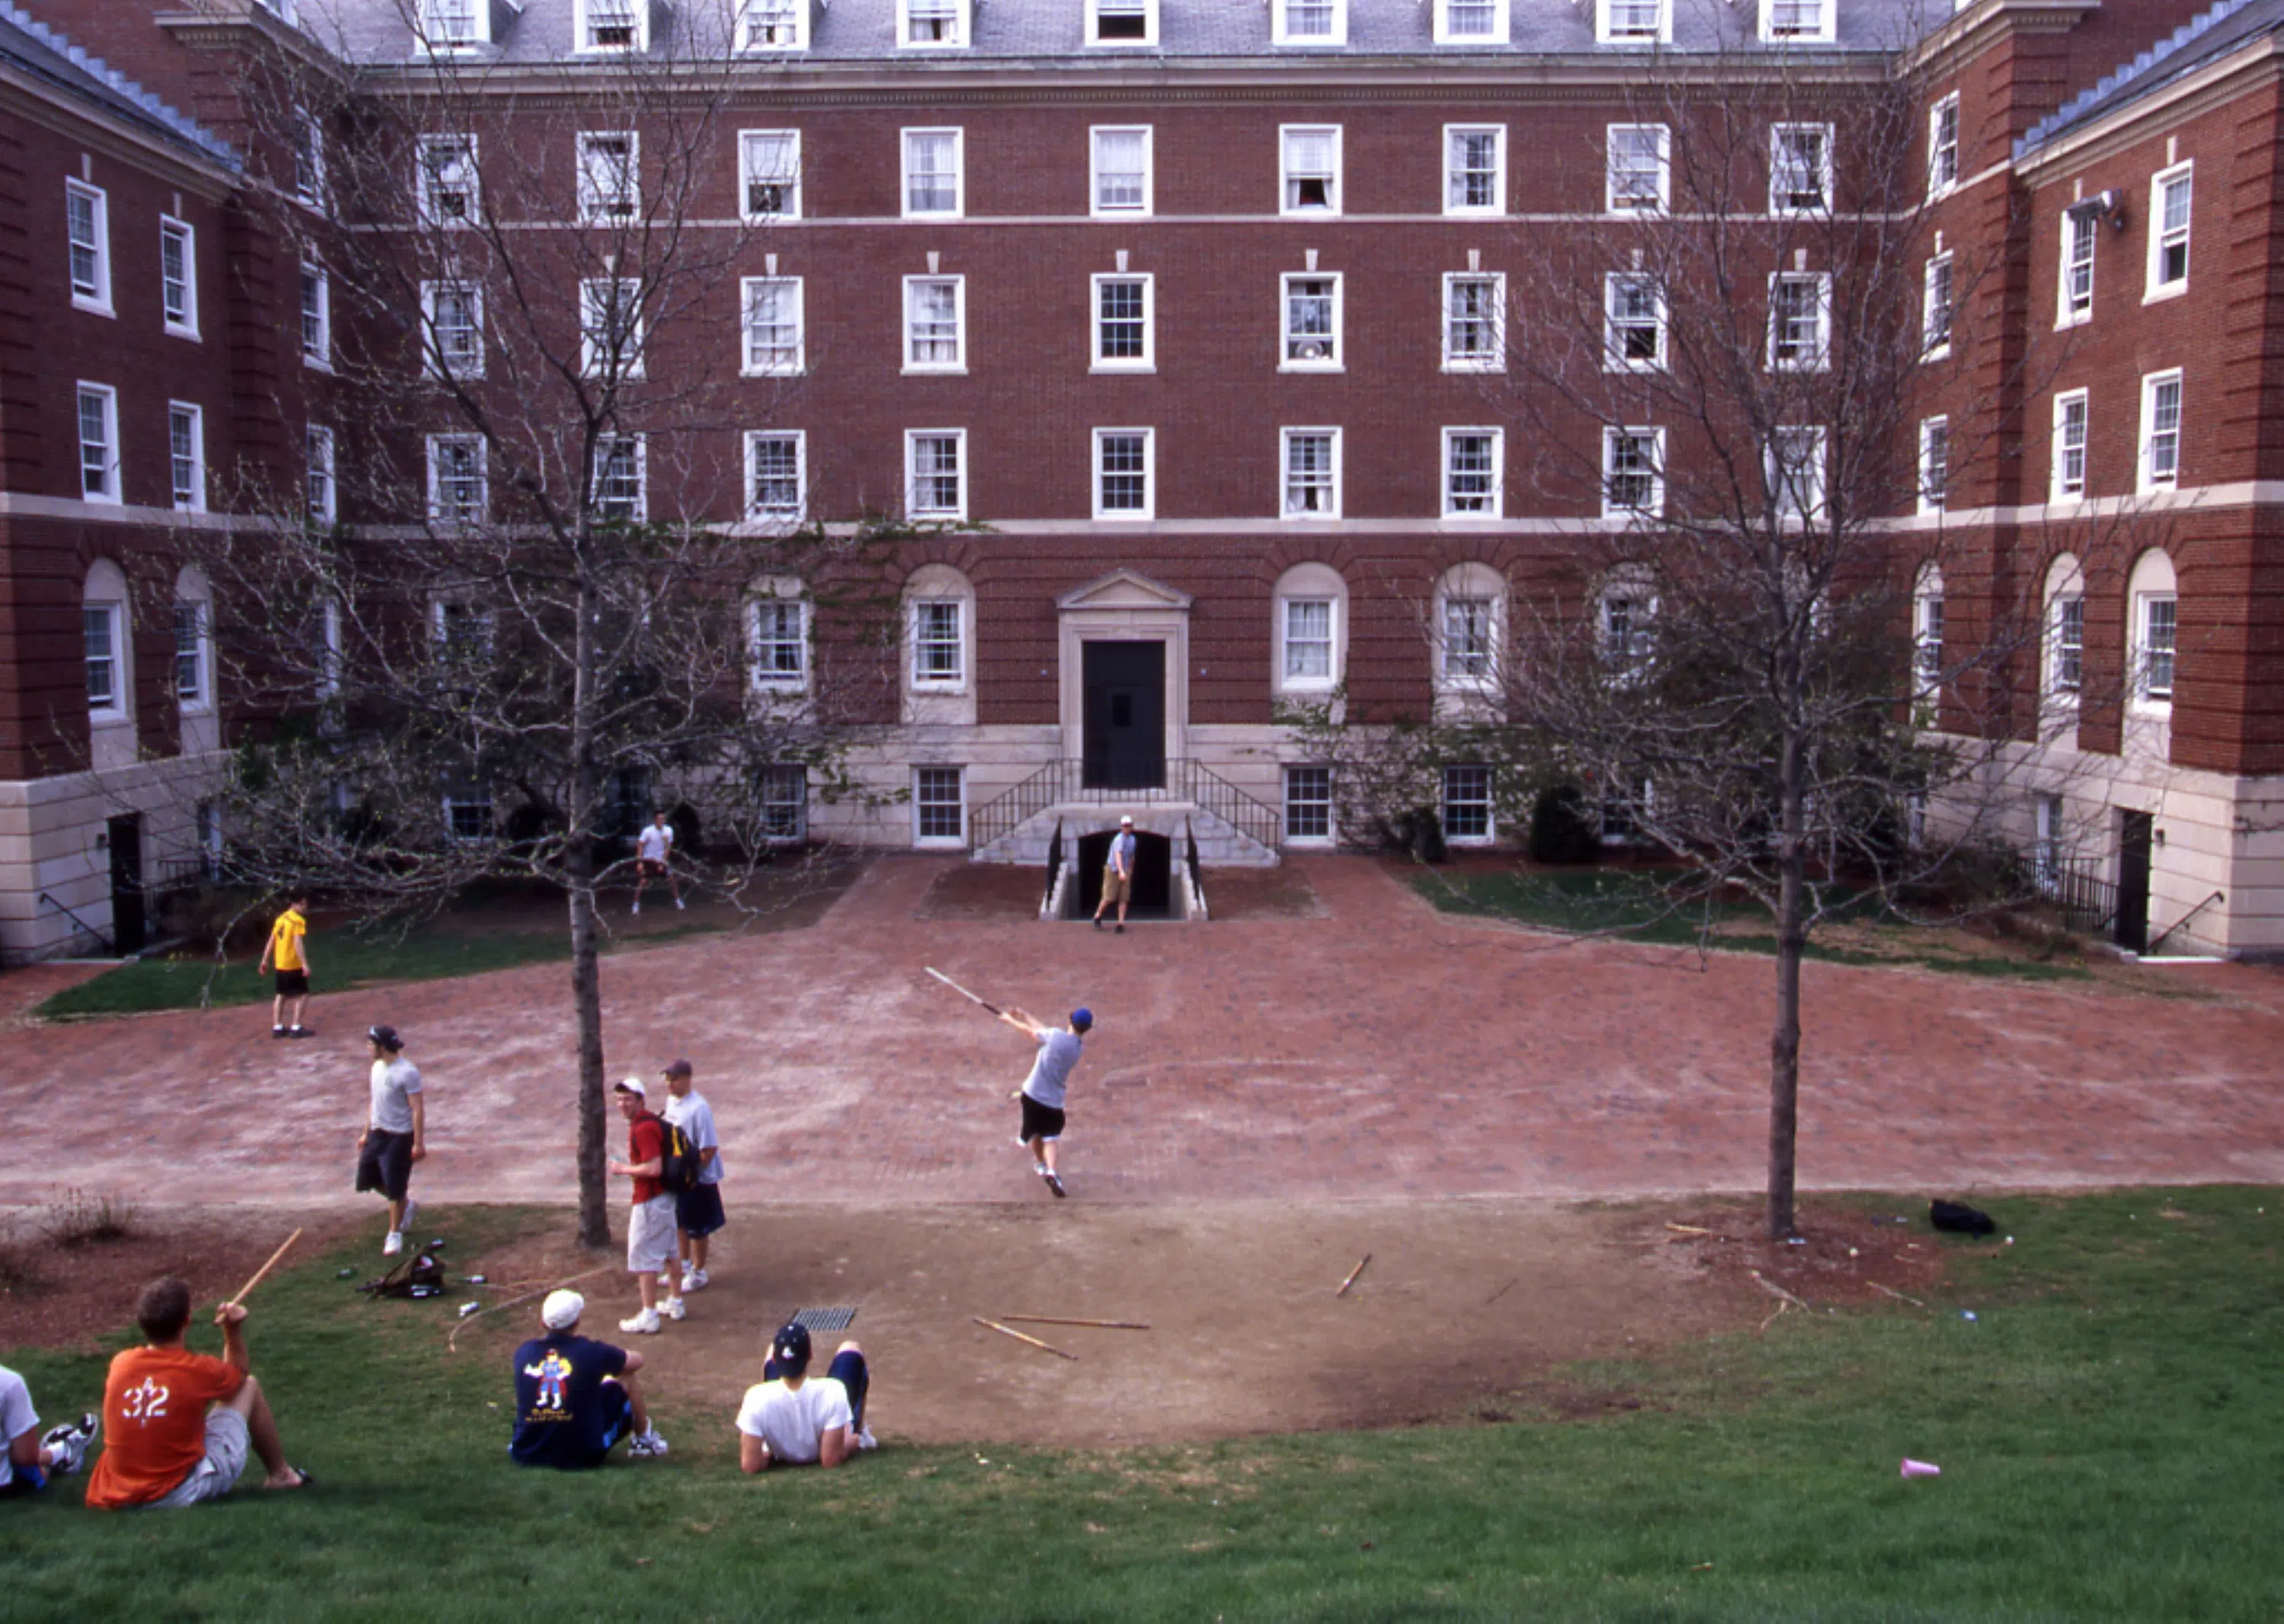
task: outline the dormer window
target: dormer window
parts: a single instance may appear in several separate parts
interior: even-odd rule
[[[1347,42],[1347,0],[1273,0],[1273,43],[1279,45],[1344,45]]]
[[[649,12],[647,0],[578,0],[577,50],[592,52],[623,52],[645,51],[649,45]]]
[[[1157,0],[1087,0],[1086,43],[1099,46],[1149,46],[1157,43]]]
[[[809,0],[745,0],[739,12],[739,48],[747,51],[798,51],[807,49],[806,15]]]
[[[1597,43],[1628,45],[1655,44],[1671,43],[1671,9],[1667,0],[1596,0]]]
[[[1831,43],[1834,38],[1834,20],[1837,0],[1761,0],[1761,36],[1768,43]]]
[[[489,41],[489,0],[420,0],[417,27],[422,44],[433,51],[458,51]]]
[[[962,49],[970,43],[972,0],[898,0],[898,41],[901,47],[919,49]]]
[[[1509,35],[1509,0],[1435,0],[1435,41],[1440,44],[1506,44]]]

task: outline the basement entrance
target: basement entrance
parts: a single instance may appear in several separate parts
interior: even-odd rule
[[[1173,905],[1173,844],[1167,836],[1137,830],[1133,888],[1128,918],[1163,920],[1179,917]],[[1082,836],[1077,842],[1077,871],[1074,883],[1065,886],[1065,918],[1083,919],[1091,918],[1101,895],[1103,873],[1115,830]]]

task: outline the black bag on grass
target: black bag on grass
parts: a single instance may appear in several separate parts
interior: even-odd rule
[[[1995,1222],[1986,1214],[1966,1205],[1935,1198],[1930,1204],[1930,1220],[1934,1228],[1940,1231],[1967,1234],[1980,1237],[1993,1234],[1996,1229]]]
[[[417,1254],[392,1267],[386,1274],[369,1281],[358,1288],[361,1292],[378,1298],[382,1297],[419,1300],[441,1295],[448,1284],[442,1262],[434,1256],[433,1248],[424,1248]]]

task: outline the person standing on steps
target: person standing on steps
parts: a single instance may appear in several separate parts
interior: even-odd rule
[[[1104,913],[1115,901],[1117,906],[1116,933],[1123,933],[1130,898],[1137,840],[1132,816],[1121,817],[1119,832],[1110,843],[1103,877],[1100,899],[1092,919],[1093,928],[1100,930]]]
[[[1020,1009],[1012,1008],[999,1014],[1000,1020],[1029,1035],[1039,1047],[1030,1074],[1017,1095],[1022,1112],[1018,1144],[1032,1153],[1036,1171],[1057,1198],[1068,1195],[1056,1167],[1057,1144],[1066,1124],[1064,1106],[1068,1077],[1081,1057],[1082,1041],[1094,1021],[1090,1009],[1082,1007],[1072,1011],[1068,1027],[1049,1027]]]
[[[637,883],[630,913],[639,916],[643,890],[652,878],[665,878],[677,910],[685,906],[679,895],[678,882],[670,867],[674,832],[664,811],[654,811],[653,823],[639,832],[637,843]]]
[[[425,1159],[425,1097],[420,1073],[403,1054],[403,1041],[392,1027],[376,1024],[367,1033],[372,1058],[370,1078],[371,1094],[367,1130],[360,1136],[355,1190],[380,1192],[388,1205],[389,1226],[382,1249],[384,1256],[398,1256],[417,1204],[409,1198],[409,1182],[413,1164]]]
[[[292,898],[286,910],[276,918],[257,967],[257,974],[269,973],[275,965],[275,995],[273,1000],[273,1038],[304,1038],[313,1035],[301,1022],[309,994],[310,964],[306,951],[308,896],[301,895]],[[291,1022],[286,1019],[289,1000],[292,1007]]]

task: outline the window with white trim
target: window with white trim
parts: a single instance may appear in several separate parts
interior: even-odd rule
[[[1784,218],[1824,215],[1831,208],[1833,176],[1833,127],[1827,123],[1779,123],[1771,126],[1771,176],[1769,208],[1771,215]]]
[[[1498,519],[1503,511],[1503,430],[1496,427],[1447,427],[1443,430],[1442,516],[1447,519]]]
[[[1654,658],[1656,600],[1647,580],[1628,578],[1613,582],[1603,589],[1598,604],[1598,654],[1621,677],[1638,676]]]
[[[746,376],[789,376],[805,371],[804,285],[802,277],[768,277],[742,278],[744,321],[742,371]]]
[[[596,514],[603,520],[635,524],[646,519],[646,436],[637,434],[606,434],[597,439],[591,499]]]
[[[927,597],[911,600],[911,684],[915,690],[945,690],[964,687],[966,675],[966,634],[968,599]]]
[[[1330,844],[1333,838],[1331,768],[1325,765],[1288,765],[1283,769],[1284,840],[1288,844],[1317,843]]]
[[[801,130],[742,130],[739,137],[742,219],[748,224],[801,218]]]
[[[111,260],[108,239],[107,194],[104,190],[74,180],[66,181],[67,254],[72,302],[75,308],[107,316],[113,314]]]
[[[965,276],[928,276],[904,277],[905,345],[904,372],[958,372],[966,370],[965,328]]]
[[[2074,706],[2083,685],[2085,635],[2084,578],[2075,556],[2062,553],[2048,566],[2045,593],[2045,691],[2050,699]]]
[[[2081,389],[2057,394],[2053,402],[2051,496],[2055,502],[2084,498],[2088,489],[2089,398],[2087,391]]]
[[[1830,340],[1831,281],[1828,273],[1779,272],[1770,277],[1767,363],[1772,371],[1824,371],[1828,363]]]
[[[1652,214],[1663,212],[1669,204],[1670,182],[1670,133],[1666,124],[1610,124],[1606,130],[1606,209],[1612,214]]]
[[[966,517],[966,431],[962,429],[935,429],[906,432],[906,517],[918,520],[961,520]]]
[[[194,228],[186,223],[162,215],[160,224],[162,320],[165,330],[169,335],[196,340],[199,337]]]
[[[2175,488],[2178,480],[2182,416],[2183,386],[2181,371],[2174,370],[2143,377],[2139,490],[2143,492]]]
[[[1347,0],[1272,0],[1272,43],[1279,45],[1339,45],[1347,43]]]
[[[1280,278],[1282,318],[1280,371],[1341,371],[1341,276],[1337,273],[1287,273]]]
[[[476,842],[492,839],[497,832],[494,802],[490,793],[479,787],[469,787],[444,796],[442,804],[446,837],[456,842]]]
[[[82,609],[83,659],[89,709],[102,720],[125,714],[127,695],[122,666],[123,639],[121,636],[123,605],[113,602],[88,602]]]
[[[1922,571],[1913,597],[1912,670],[1915,682],[1923,690],[1931,689],[1941,682],[1944,666],[1944,604],[1943,576],[1939,568],[1930,566]]]
[[[478,138],[473,135],[443,135],[421,137],[416,156],[417,205],[422,223],[430,226],[454,227],[473,224],[481,218],[481,183]]]
[[[965,776],[963,768],[932,766],[913,769],[914,837],[917,845],[957,846],[966,843]]]
[[[1639,45],[1666,43],[1671,41],[1671,9],[1669,0],[1595,0],[1596,42],[1604,44]]]
[[[777,693],[806,690],[809,680],[808,636],[808,604],[802,597],[773,594],[755,597],[748,602],[748,642],[752,658],[752,683],[758,689]]]
[[[175,697],[182,707],[187,709],[203,708],[208,702],[207,605],[202,603],[178,601],[173,606],[174,679]]]
[[[1341,214],[1341,126],[1335,125],[1309,126],[1284,125],[1279,127],[1280,213],[1286,216]]]
[[[1283,480],[1282,515],[1289,519],[1338,519],[1341,514],[1341,430],[1337,428],[1286,428],[1281,430]]]
[[[2177,599],[2171,592],[2137,594],[2135,603],[2137,698],[2151,705],[2170,705],[2174,694],[2178,633]]]
[[[1443,369],[1447,371],[1495,372],[1505,370],[1504,324],[1504,277],[1501,273],[1446,273],[1443,277]]]
[[[970,43],[970,0],[897,0],[897,39],[900,49],[960,49]]]
[[[1766,452],[1765,472],[1768,488],[1779,519],[1819,519],[1824,512],[1826,492],[1826,434],[1823,426],[1780,426],[1774,431]]]
[[[1770,43],[1830,43],[1834,37],[1834,16],[1837,0],[1760,0],[1760,37]]]
[[[489,40],[489,0],[420,0],[416,19],[416,33],[427,51],[442,53],[462,51]]]
[[[1154,367],[1153,299],[1154,277],[1148,274],[1098,274],[1091,278],[1094,319],[1091,371],[1150,371]]]
[[[1946,504],[1949,480],[1951,476],[1948,416],[1936,416],[1922,420],[1919,426],[1918,489],[1917,506],[1921,516],[1940,513]]]
[[[1481,765],[1451,765],[1443,769],[1441,815],[1446,840],[1454,843],[1488,843],[1494,836],[1490,768]]]
[[[1944,360],[1950,355],[1954,309],[1954,258],[1947,251],[1928,260],[1923,269],[1922,310],[1922,361]]]
[[[1153,212],[1153,129],[1148,126],[1091,127],[1090,133],[1091,211],[1095,217],[1146,217]]]
[[[1959,173],[1959,134],[1960,97],[1955,90],[1939,99],[1930,110],[1928,160],[1928,183],[1929,197],[1940,197],[1957,185]]]
[[[1451,215],[1497,215],[1506,211],[1506,125],[1444,125],[1445,214]]]
[[[2064,210],[2061,222],[2061,246],[2057,328],[2075,326],[2091,319],[2093,300],[2095,250],[2101,219],[2097,208],[2073,207]]]
[[[1479,686],[1491,680],[1496,665],[1497,600],[1490,597],[1446,595],[1442,601],[1439,631],[1439,675],[1446,685]]]
[[[902,132],[903,218],[958,218],[964,212],[964,130],[958,128],[907,129]]]
[[[80,476],[82,499],[92,503],[116,504],[122,502],[116,391],[112,386],[82,382],[76,387],[76,410]]]
[[[485,523],[489,513],[488,473],[484,444],[480,435],[441,434],[427,437],[428,514],[433,523],[458,526]]]
[[[1658,427],[1608,426],[1604,428],[1602,516],[1607,519],[1653,518],[1662,514],[1664,493],[1663,465],[1665,431]]]
[[[1509,0],[1435,0],[1434,38],[1437,44],[1505,44],[1510,35]]]
[[[432,376],[465,380],[482,379],[486,368],[482,289],[474,282],[430,281],[422,283],[422,312],[426,331],[426,367]]]
[[[583,280],[581,285],[582,369],[588,379],[641,379],[645,371],[645,339],[641,308],[641,284],[631,279],[606,278]]]
[[[1605,305],[1605,368],[1609,371],[1642,371],[1659,370],[1666,364],[1666,303],[1654,277],[1642,271],[1607,273]]]
[[[1085,43],[1090,46],[1147,46],[1156,44],[1158,36],[1158,0],[1087,0]]]
[[[207,507],[207,472],[203,443],[203,409],[187,402],[170,402],[168,408],[171,496],[173,506],[178,511],[204,511]]]
[[[806,515],[805,433],[801,431],[754,431],[746,435],[747,477],[747,518],[758,521],[798,521]]]
[[[1281,599],[1282,687],[1287,691],[1312,689],[1329,690],[1337,681],[1335,625],[1338,600],[1328,597],[1289,597]]]
[[[326,164],[322,126],[308,113],[296,109],[292,115],[292,151],[293,194],[297,201],[315,210],[323,211],[326,204]]]
[[[304,365],[330,371],[332,365],[329,276],[322,268],[304,262],[300,269],[300,295],[301,351]]]
[[[747,51],[802,51],[808,48],[807,27],[810,0],[743,0],[739,13],[739,46]]]
[[[575,0],[576,17],[575,49],[582,53],[630,53],[649,50],[651,0]]]
[[[1093,516],[1098,519],[1149,519],[1154,516],[1154,430],[1148,428],[1099,428],[1093,430]]]
[[[334,439],[331,428],[312,425],[305,426],[305,506],[308,518],[314,524],[329,525],[335,520],[337,509],[334,469]]]
[[[2184,163],[2154,176],[2151,183],[2150,224],[2147,300],[2169,297],[2186,291],[2189,276],[2193,189],[2193,163]]]
[[[589,224],[623,224],[634,221],[640,213],[639,175],[639,136],[635,130],[581,133],[577,137],[577,200],[580,221]]]
[[[757,808],[760,836],[771,842],[797,842],[807,839],[806,809],[808,798],[807,767],[799,763],[770,766],[762,769]]]

